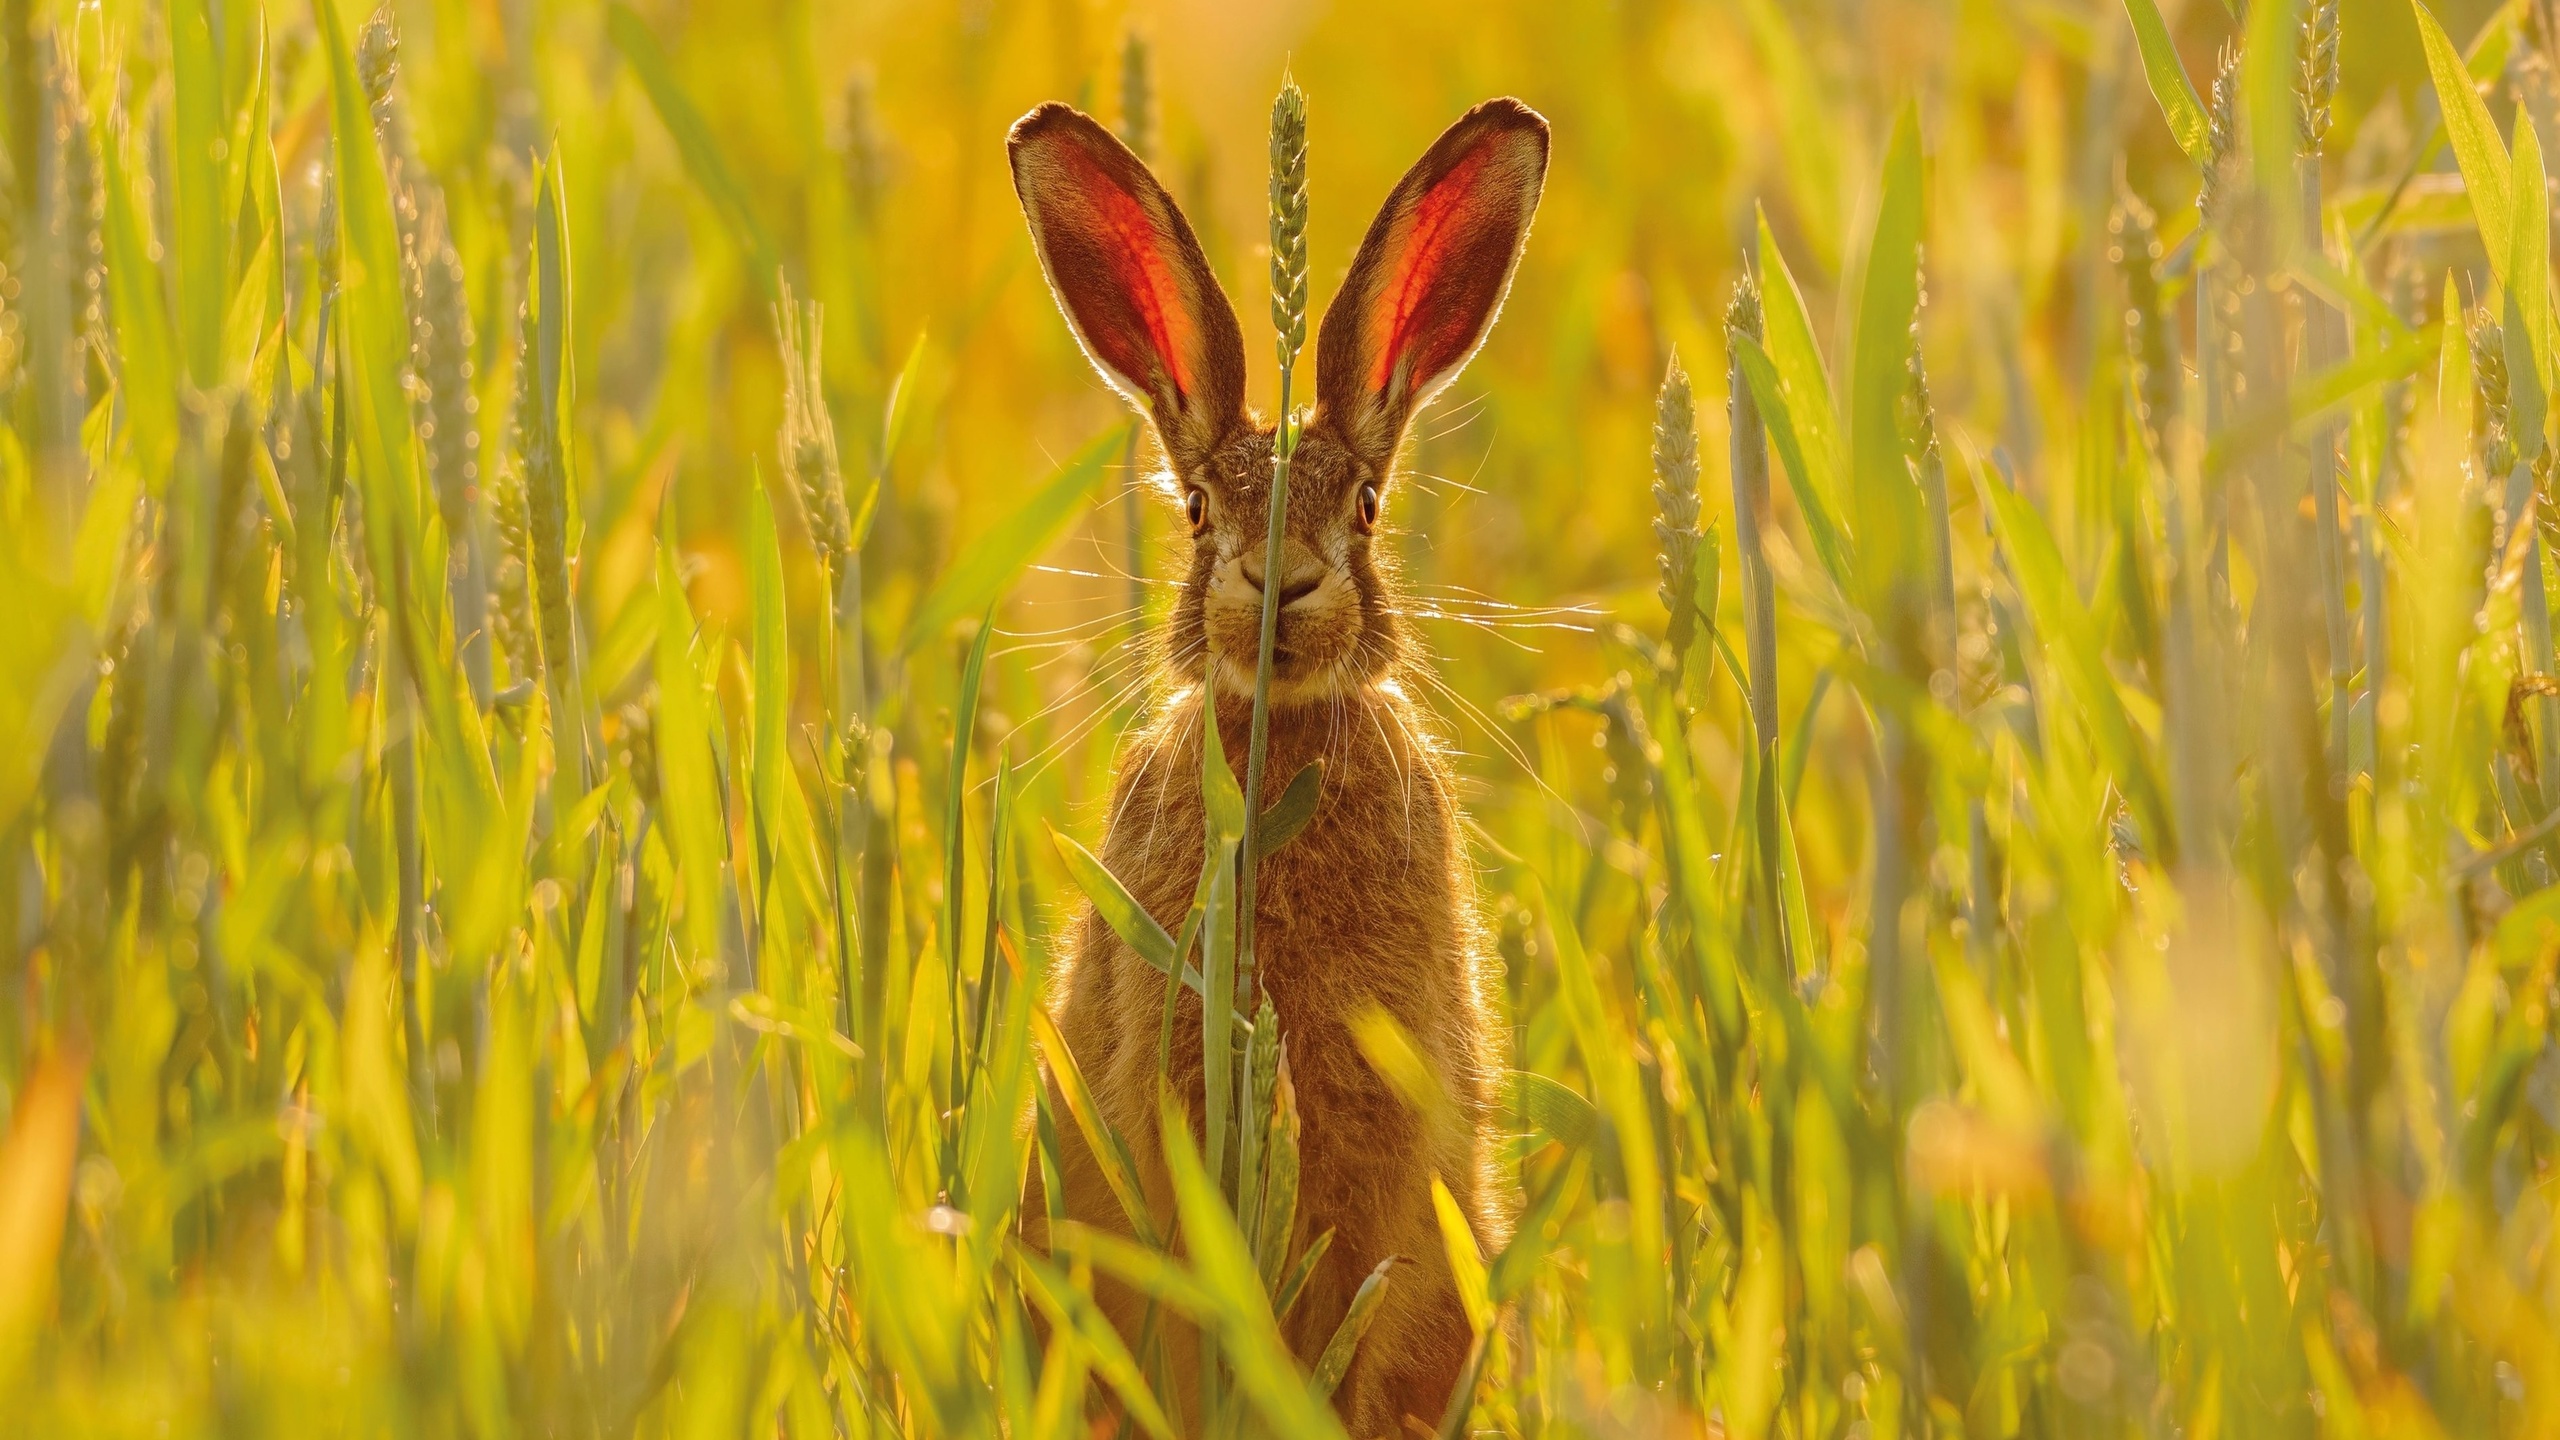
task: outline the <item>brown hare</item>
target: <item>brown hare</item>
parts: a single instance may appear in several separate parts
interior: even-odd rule
[[[1435,1173],[1461,1204],[1487,1254],[1508,1239],[1508,1198],[1492,1157],[1500,1066],[1496,963],[1480,920],[1449,765],[1406,681],[1423,661],[1406,632],[1379,537],[1408,423],[1478,348],[1505,296],[1539,199],[1550,145],[1546,121],[1514,99],[1473,108],[1437,140],[1386,198],[1319,329],[1312,408],[1293,459],[1282,573],[1263,575],[1275,424],[1248,407],[1241,327],[1180,209],[1140,159],[1091,118],[1059,103],[1033,110],[1010,134],[1013,180],[1046,275],[1079,342],[1107,381],[1146,413],[1164,452],[1160,483],[1189,524],[1190,561],[1162,647],[1167,696],[1120,761],[1103,859],[1161,924],[1177,929],[1192,898],[1203,849],[1200,718],[1214,712],[1231,765],[1243,769],[1264,583],[1282,585],[1266,774],[1283,778],[1324,759],[1321,802],[1301,835],[1263,861],[1256,918],[1259,972],[1290,1057],[1303,1129],[1295,1249],[1330,1228],[1335,1241],[1283,1328],[1302,1362],[1316,1358],[1372,1266],[1403,1257],[1335,1403],[1355,1436],[1437,1425],[1471,1344],[1429,1193]],[[1157,1136],[1157,1046],[1166,981],[1089,910],[1071,934],[1052,1008],[1103,1113],[1133,1148],[1149,1204],[1169,1218],[1172,1198]],[[1455,1101],[1453,1119],[1437,1124],[1402,1104],[1354,1047],[1351,1019],[1375,1004],[1403,1023]],[[1063,1209],[1078,1221],[1126,1231],[1099,1167],[1072,1127],[1063,1127]],[[1172,1066],[1175,1089],[1200,1114],[1199,998],[1185,991]],[[1134,1340],[1142,1307],[1126,1290],[1104,1284],[1103,1306]]]

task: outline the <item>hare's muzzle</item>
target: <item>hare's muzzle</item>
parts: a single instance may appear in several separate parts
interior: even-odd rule
[[[1312,554],[1297,551],[1288,556],[1279,599],[1284,608],[1291,606],[1319,589],[1334,569]],[[1238,564],[1241,577],[1252,591],[1257,604],[1265,587],[1259,556],[1248,555],[1240,558]]]
[[[1347,572],[1293,538],[1284,557],[1277,594],[1280,605],[1275,636],[1274,677],[1287,698],[1311,698],[1300,693],[1310,683],[1322,688],[1334,674],[1335,663],[1354,648],[1360,627],[1358,589]],[[1222,683],[1240,676],[1240,693],[1249,693],[1259,650],[1261,613],[1265,592],[1262,556],[1258,550],[1220,564],[1208,589],[1204,616],[1211,648],[1223,664],[1219,667]]]

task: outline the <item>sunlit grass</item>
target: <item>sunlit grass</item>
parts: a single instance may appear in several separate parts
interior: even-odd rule
[[[1226,794],[1192,915],[1146,916],[1098,862],[1115,742],[1151,695],[1145,638],[1177,575],[1137,441],[1045,297],[1004,173],[1004,127],[1042,99],[1104,113],[1168,180],[1233,294],[1290,288],[1265,211],[1266,98],[1292,73],[1306,96],[1305,277],[1321,308],[1394,176],[1469,103],[1516,92],[1554,123],[1551,180],[1502,323],[1453,394],[1419,421],[1390,519],[1461,766],[1510,1037],[1504,1138],[1519,1235],[1481,1255],[1442,1209],[1479,1346],[1446,1430],[1529,1435],[2542,1435],[2560,1432],[2560,724],[2546,568],[2554,341],[2546,144],[2560,140],[2560,35],[2549,6],[1973,4],[1225,7],[408,4],[396,13],[114,0],[1,6],[0,385],[0,1431],[40,1434],[1085,1435],[1100,1416],[1167,1430],[1168,1348],[1112,1331],[1090,1296],[1101,1269],[1218,1337],[1204,1375],[1220,1430],[1319,1433],[1360,1323],[1322,1357],[1285,1352],[1294,1103],[1256,1009],[1235,859],[1284,842],[1314,794],[1280,773]],[[1058,937],[1088,903],[1177,984],[1236,999],[1234,1066],[1201,1151],[1175,1126],[1165,1228],[1024,1243],[1025,1177],[1054,1198],[1060,1135],[1114,1147],[1042,1002]],[[1416,1107],[1446,1100],[1392,1023],[1361,1028],[1362,1057]],[[1246,304],[1256,402],[1304,403],[1287,368]]]

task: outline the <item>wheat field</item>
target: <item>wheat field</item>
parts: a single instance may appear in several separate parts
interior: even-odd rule
[[[2552,629],[2553,143],[2560,143],[2560,7],[2547,0],[1613,0],[1609,4],[1132,0],[396,0],[6,0],[0,31],[0,1434],[38,1436],[1342,1435],[1331,1395],[1376,1309],[1368,1290],[1319,1356],[1288,1349],[1297,1128],[1273,1022],[1212,1026],[1210,1076],[1163,1133],[1178,1203],[1129,1240],[1047,1214],[1063,1140],[1124,1154],[1043,1000],[1086,914],[1209,996],[1253,994],[1229,886],[1311,790],[1203,766],[1213,835],[1189,924],[1146,914],[1102,860],[1115,756],[1175,682],[1155,663],[1186,553],[1146,426],[1096,378],[1048,292],[1005,166],[1007,127],[1042,101],[1081,106],[1155,167],[1243,317],[1252,403],[1290,396],[1264,309],[1274,279],[1320,311],[1403,168],[1471,104],[1517,95],[1553,126],[1543,202],[1492,338],[1409,436],[1383,528],[1435,679],[1420,696],[1455,767],[1506,1049],[1492,1151],[1518,1223],[1486,1247],[1441,1189],[1440,1236],[1473,1342],[1457,1394],[1409,1432],[1538,1436],[2550,1436],[2560,1429],[2560,671]],[[1357,1059],[1418,1114],[1450,1100],[1407,1032],[1361,1024]],[[1096,1307],[1105,1278],[1210,1337],[1193,1374]]]

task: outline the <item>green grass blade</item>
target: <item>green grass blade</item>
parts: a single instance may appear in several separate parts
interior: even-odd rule
[[[2550,215],[2544,154],[2529,109],[2520,106],[2515,119],[2515,140],[2511,163],[2510,240],[2512,252],[2506,268],[2508,343],[2530,361],[2529,367],[2511,361],[2511,432],[2528,458],[2538,449],[2553,380]]]
[[[1587,1146],[1598,1132],[1599,1114],[1591,1102],[1562,1082],[1532,1071],[1511,1069],[1505,1075],[1512,1110],[1530,1125],[1573,1150]]]
[[[1181,945],[1161,927],[1099,858],[1052,826],[1050,834],[1061,860],[1073,880],[1119,938],[1160,973],[1172,975],[1177,954],[1183,954],[1182,984],[1205,996],[1205,982],[1199,970],[1187,962],[1188,945]]]
[[[1235,928],[1233,916],[1237,846],[1228,841],[1213,844],[1205,861],[1206,897],[1200,934],[1201,968],[1205,982],[1202,1011],[1202,1082],[1204,1090],[1208,1163],[1222,1190],[1231,1118],[1234,1112],[1235,1043],[1233,1030],[1216,1019],[1234,1012],[1236,984]]]
[[[1199,1322],[1214,1323],[1222,1315],[1222,1296],[1163,1251],[1131,1242],[1119,1236],[1070,1220],[1059,1224],[1052,1248],[1057,1252],[1086,1261],[1147,1297]]]
[[[1140,1240],[1153,1247],[1156,1231],[1139,1184],[1135,1161],[1125,1141],[1099,1112],[1075,1055],[1045,1008],[1034,1006],[1031,1015],[1033,1031],[1061,1095],[1130,1225]]]
[[[1093,442],[1071,459],[1015,511],[967,547],[912,613],[901,644],[901,651],[911,654],[963,616],[985,611],[1036,557],[1056,540],[1085,503],[1119,449],[1117,432]]]
[[[1318,1395],[1329,1397],[1338,1387],[1383,1302],[1391,1271],[1401,1257],[1391,1256],[1379,1262],[1360,1285],[1312,1371],[1309,1383]]]
[[[1795,494],[1816,559],[1834,585],[1846,592],[1855,569],[1849,545],[1825,497],[1823,482],[1816,479],[1808,456],[1798,435],[1785,386],[1768,354],[1749,337],[1735,336],[1732,340],[1742,371],[1762,414],[1771,445],[1777,451]]]
[[[1274,1314],[1285,1318],[1293,1309],[1333,1242],[1335,1231],[1329,1228],[1312,1237],[1305,1251],[1280,1283],[1271,1289]]]
[[[1556,1169],[1516,1220],[1512,1238],[1487,1269],[1487,1293],[1494,1305],[1503,1305],[1522,1294],[1553,1244],[1547,1232],[1572,1192],[1582,1183],[1589,1162],[1587,1155],[1577,1152]]]
[[[1090,1297],[1088,1289],[1017,1247],[1012,1253],[1017,1271],[1026,1282],[1022,1290],[1049,1319],[1054,1332],[1084,1347],[1090,1360],[1139,1427],[1159,1440],[1172,1440],[1173,1430],[1125,1343]]]
[[[2187,75],[2166,22],[2154,0],[2125,0],[2125,8],[2132,24],[2149,86],[2180,149],[2201,166],[2210,159],[2209,122],[2205,107]]]
[[[1276,799],[1263,812],[1258,823],[1260,854],[1267,856],[1282,848],[1299,835],[1313,818],[1321,798],[1325,761],[1318,759],[1302,767]]]
[[[1780,382],[1778,390],[1800,441],[1810,483],[1822,493],[1826,505],[1835,507],[1841,493],[1841,422],[1834,390],[1818,346],[1807,305],[1763,212],[1756,217],[1757,265],[1761,284],[1766,348]],[[1780,408],[1761,396],[1763,410]]]
[[[2507,149],[2463,59],[2424,0],[2411,0],[2428,72],[2439,101],[2446,135],[2453,148],[2487,255],[2502,280],[2511,253],[2511,197],[2513,190]]]
[[[1492,1327],[1496,1309],[1489,1296],[1486,1264],[1470,1222],[1443,1181],[1435,1175],[1431,1191],[1435,1217],[1461,1304],[1472,1330],[1480,1336]]]
[[[1921,236],[1922,175],[1916,111],[1906,106],[1896,118],[1884,165],[1881,201],[1867,263],[1851,366],[1850,492],[1859,522],[1859,564],[1854,591],[1875,623],[1890,630],[1902,629],[1897,613],[1906,608],[1916,615],[1927,562],[1923,541],[1929,531],[1905,456],[1900,411],[1909,383],[1907,361],[1918,300],[1918,248]]]

